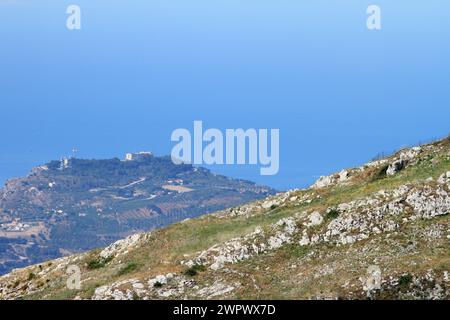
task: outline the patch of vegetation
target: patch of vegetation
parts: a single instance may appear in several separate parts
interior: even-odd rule
[[[448,217],[450,215],[450,211],[447,212],[437,217],[440,219]]]
[[[154,285],[155,288],[160,288],[164,285],[160,282],[155,282]]]
[[[32,272],[30,272],[28,276],[28,281],[30,281],[36,278],[36,275]]]
[[[407,275],[403,275],[399,278],[398,282],[401,289],[405,289],[412,281],[413,280],[413,276],[410,274],[405,274]]]
[[[109,263],[112,259],[112,257],[104,258],[100,258],[102,257],[88,261],[87,266],[88,269],[91,270],[99,269],[105,267],[107,263]]]
[[[97,281],[99,280],[95,280],[92,282],[87,282],[85,286],[85,284],[83,284],[83,291],[84,291],[83,295],[80,296],[82,297],[89,298],[93,296],[95,294],[95,290],[99,287],[103,285],[104,283]]]
[[[307,246],[300,246],[296,243],[294,244],[286,245],[279,250],[280,259],[303,258],[310,250],[311,249]]]
[[[133,300],[141,300],[140,296],[135,292],[133,292]]]
[[[196,264],[191,267],[185,270],[184,273],[185,275],[190,276],[195,276],[200,272],[202,272],[206,270],[206,267],[204,265]]]
[[[119,276],[127,274],[132,272],[138,269],[138,267],[137,263],[131,262],[130,261],[127,265],[121,268],[118,273]]]
[[[277,207],[278,206],[274,204],[270,206],[270,210],[275,210]]]
[[[382,166],[379,170],[375,172],[375,173],[372,177],[371,181],[373,182],[374,181],[380,180],[386,177],[387,177],[387,171],[389,167],[388,163],[387,165]]]
[[[326,214],[325,219],[328,220],[333,220],[337,218],[340,214],[340,212],[336,209],[330,209]]]
[[[437,270],[443,272],[450,270],[450,263],[442,263],[438,266]]]
[[[51,298],[53,300],[72,300],[78,295],[80,291],[78,290],[74,290],[65,288],[62,290],[60,290],[56,292],[55,293]],[[37,296],[35,297],[30,297],[30,299],[35,300],[45,299],[41,296]]]

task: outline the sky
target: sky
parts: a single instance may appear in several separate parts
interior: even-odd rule
[[[172,131],[178,128],[192,129],[194,120],[202,120],[205,128],[276,128],[280,130],[280,170],[276,176],[260,176],[259,166],[209,166],[214,172],[251,180],[282,190],[307,186],[320,176],[365,163],[381,152],[388,152],[448,135],[450,130],[450,2],[446,0],[413,1],[363,0],[189,0],[73,0],[69,1],[17,0],[0,0],[0,186],[8,179],[25,175],[32,167],[69,154],[74,146],[78,149],[78,157],[92,159],[123,157],[126,152],[149,150],[158,155],[169,155],[174,144],[170,139]],[[374,3],[381,8],[382,30],[367,30],[367,6]],[[81,7],[81,30],[68,30],[66,9],[71,3]]]

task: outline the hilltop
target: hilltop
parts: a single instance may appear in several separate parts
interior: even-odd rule
[[[136,234],[107,247],[17,270],[0,278],[0,299],[208,299],[450,299],[450,138],[430,144],[402,150],[386,158],[321,178],[310,188],[285,192],[243,205],[173,224],[167,227],[147,233]],[[66,288],[68,266],[77,266],[81,271],[81,287],[78,291]]]
[[[0,274],[8,272],[12,269],[108,245],[115,241],[132,234],[151,230],[179,221],[262,198],[274,193],[272,189],[243,180],[233,179],[213,173],[206,169],[185,164],[181,165],[174,165],[169,157],[157,157],[149,153],[127,154],[126,161],[117,159],[91,160],[73,158],[50,162],[44,165],[34,168],[28,176],[8,181],[0,193]]]

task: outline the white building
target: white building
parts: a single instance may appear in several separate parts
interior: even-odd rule
[[[140,151],[142,152],[132,153],[127,153],[125,156],[125,161],[132,161],[148,159],[148,158],[153,157],[153,154],[150,152],[144,151]]]
[[[62,157],[60,161],[59,171],[60,170],[64,170],[70,167],[70,162],[68,158],[64,157]]]

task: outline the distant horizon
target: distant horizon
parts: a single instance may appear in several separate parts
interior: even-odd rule
[[[190,164],[194,167],[202,167],[208,169],[213,173],[223,175],[232,178],[246,180],[262,186],[266,186],[274,189],[280,192],[287,191],[293,189],[301,189],[310,187],[314,182],[322,176],[324,176],[336,173],[341,170],[355,168],[366,163],[374,160],[374,158],[380,156],[387,157],[399,151],[404,148],[410,148],[416,146],[429,144],[446,138],[450,136],[449,134],[442,135],[444,136],[425,139],[414,144],[402,145],[397,148],[390,150],[385,150],[380,152],[364,162],[360,163],[356,163],[352,166],[338,169],[334,171],[312,176],[310,182],[304,185],[285,189],[282,189],[263,182],[258,182],[248,178],[241,177],[237,175],[230,175],[222,172],[224,167],[228,167],[231,168],[235,166],[231,165],[196,165]],[[39,164],[37,164],[29,168],[28,172],[21,176],[15,176],[1,180],[0,181],[0,189],[5,186],[6,181],[23,177],[30,173],[33,168],[48,164],[49,163],[55,161],[60,161],[63,156],[69,159],[88,160],[110,160],[117,159],[122,161],[126,161],[124,156],[128,153],[151,152],[153,156],[161,158],[166,157],[170,158],[170,154],[158,154],[148,149],[140,149],[142,150],[129,151],[125,152],[123,157],[113,156],[104,158],[94,157],[86,157],[63,155],[58,159],[50,159]],[[220,169],[217,171],[214,169]]]
[[[201,120],[207,128],[280,129],[280,159],[278,175],[262,177],[258,166],[235,166],[213,167],[214,172],[232,177],[237,177],[282,190],[308,186],[320,176],[368,161],[379,153],[448,134],[450,114],[450,58],[450,1],[434,0],[424,3],[418,2],[378,0],[376,4],[381,8],[381,29],[371,30],[367,27],[369,0],[357,1],[322,0],[313,2],[289,0],[278,1],[198,0],[188,1],[98,1],[78,0],[82,18],[80,30],[69,30],[66,24],[68,7],[72,1],[9,1],[0,3],[0,36],[2,43],[0,54],[0,124],[3,134],[0,156],[0,185],[8,178],[24,176],[31,167],[71,152],[73,146],[79,148],[79,157],[108,158],[133,150],[151,150],[155,153],[169,155],[172,147],[171,133],[178,128],[191,128],[194,120]]]

